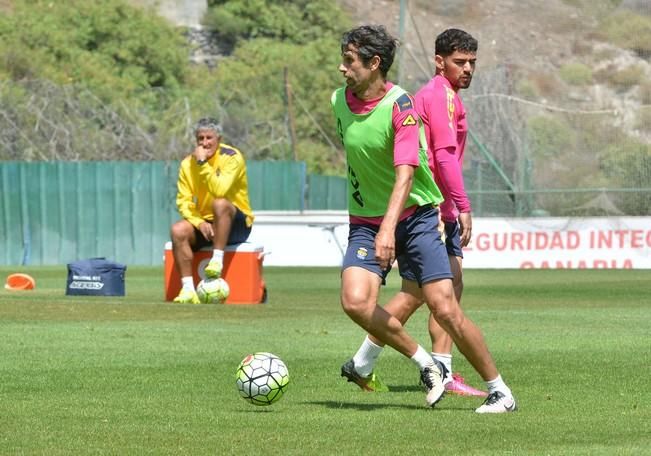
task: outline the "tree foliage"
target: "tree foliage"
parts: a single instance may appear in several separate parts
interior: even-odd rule
[[[350,22],[334,3],[325,0],[277,1],[253,0],[213,1],[206,22],[213,22],[219,40],[229,36],[233,54],[220,59],[215,68],[189,63],[189,47],[182,30],[174,28],[152,11],[132,7],[124,0],[54,2],[43,0],[16,0],[12,9],[0,18],[0,78],[6,81],[0,88],[4,108],[0,108],[0,159],[161,159],[178,158],[190,150],[192,124],[200,116],[213,115],[221,118],[226,127],[226,139],[241,148],[250,158],[293,159],[307,160],[310,171],[343,173],[342,156],[335,141],[329,102],[331,91],[342,83],[337,68],[339,58],[338,39]],[[294,120],[296,136],[293,145],[289,125]],[[83,148],[78,138],[95,145]]]
[[[307,161],[312,171],[325,172],[343,171],[338,141],[334,135],[334,128],[329,100],[333,89],[342,83],[337,67],[340,58],[335,40],[330,38],[317,40],[304,46],[265,39],[248,40],[238,47],[233,55],[221,62],[217,76],[220,98],[225,108],[232,116],[230,121],[239,126],[240,132],[251,150],[256,151],[256,158],[292,159],[290,145],[287,141],[292,120],[296,134],[295,152],[298,158]]]
[[[641,15],[628,11],[623,11],[609,16],[603,21],[601,33],[609,40],[617,45],[634,51],[642,57],[647,59],[651,58],[651,17]]]
[[[604,174],[609,181],[622,187],[635,188],[648,188],[651,180],[651,145],[641,143],[632,139],[627,139],[620,144],[607,146],[601,153],[600,162]],[[625,213],[633,215],[648,215],[651,204],[651,195],[646,191],[631,195],[627,195],[618,202],[618,206]]]
[[[349,21],[340,9],[331,0],[208,0],[209,12],[206,16],[205,24],[216,31],[221,41],[234,44],[241,40],[247,40],[257,38],[268,38],[279,41],[297,44],[306,44],[324,37],[332,36],[338,33]]]
[[[573,140],[573,133],[570,127],[559,120],[555,118],[546,116],[537,116],[528,119],[528,132],[530,136],[530,145],[532,153],[535,157],[556,159],[565,151],[571,149]]]
[[[337,69],[340,60],[338,44],[341,33],[350,26],[350,21],[334,3],[328,0],[210,0],[205,23],[215,31],[221,42],[234,47],[233,54],[220,62],[216,72],[219,97],[229,115],[230,130],[257,159],[291,159],[295,157],[306,161],[311,172],[338,174],[344,173],[343,154],[335,135],[329,100],[333,89],[343,83]],[[297,136],[293,145],[291,131],[292,125]]]
[[[22,0],[16,2],[12,13],[0,16],[0,34],[3,38],[0,48],[0,71],[13,80],[30,79],[48,79],[60,84],[82,84],[104,99],[145,96],[146,89],[157,88],[168,90],[178,90],[184,81],[187,70],[187,45],[182,35],[156,15],[141,9],[132,7],[121,0],[105,0],[101,2],[88,2],[84,0],[69,0],[65,2],[55,2],[39,0],[31,1]]]

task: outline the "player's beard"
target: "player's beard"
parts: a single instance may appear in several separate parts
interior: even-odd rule
[[[467,89],[470,85],[472,80],[472,76],[470,75],[471,76],[466,76],[459,78],[458,83],[458,88],[461,89]]]

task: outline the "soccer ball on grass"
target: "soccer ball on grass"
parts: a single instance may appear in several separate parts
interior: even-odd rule
[[[242,398],[255,405],[265,406],[270,405],[278,401],[283,395],[289,383],[289,376],[287,367],[279,357],[273,354],[265,352],[258,352],[246,356],[239,365],[236,372],[236,384],[238,391]]]
[[[228,283],[223,278],[209,279],[208,278],[201,281],[196,288],[197,294],[202,303],[215,304],[220,304],[225,302],[229,295],[230,289]]]

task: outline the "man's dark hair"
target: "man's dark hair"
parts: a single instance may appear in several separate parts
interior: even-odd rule
[[[436,37],[435,46],[435,54],[444,57],[446,57],[452,54],[456,51],[471,53],[476,53],[478,48],[478,41],[471,35],[463,30],[451,28],[441,33]]]
[[[377,55],[380,59],[379,69],[383,77],[385,78],[394,60],[398,41],[390,35],[382,25],[364,25],[353,29],[343,34],[341,41],[341,49],[342,55],[347,49],[348,45],[353,45],[357,50],[358,55],[365,66],[369,65],[371,59]]]

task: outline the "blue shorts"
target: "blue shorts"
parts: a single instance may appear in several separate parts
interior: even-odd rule
[[[252,229],[246,225],[246,215],[236,207],[236,213],[232,223],[231,229],[227,243],[227,245],[236,244],[247,241]],[[193,251],[197,251],[204,247],[213,245],[212,241],[205,238],[199,229],[195,228],[195,235],[196,241],[192,248]],[[206,222],[212,223],[211,219]]]
[[[445,226],[445,232],[446,236],[445,243],[447,251],[449,256],[453,256],[463,258],[463,252],[461,247],[460,232],[460,226],[457,221],[453,222],[448,222],[444,222]]]
[[[445,244],[447,255],[450,256],[463,257],[460,238],[460,227],[458,222],[444,222],[446,235]],[[412,281],[417,281],[416,276],[410,269],[408,263],[405,267],[401,267],[400,272],[402,278]]]
[[[419,285],[435,280],[452,278],[447,252],[437,229],[438,221],[438,209],[428,206],[422,206],[415,213],[398,223],[395,234],[396,256],[401,277],[417,281]],[[351,224],[349,228],[348,245],[344,258],[342,269],[354,266],[360,267],[381,276],[383,285],[391,267],[383,271],[375,258],[375,238],[380,226]],[[403,271],[410,273],[413,278],[405,277]]]

